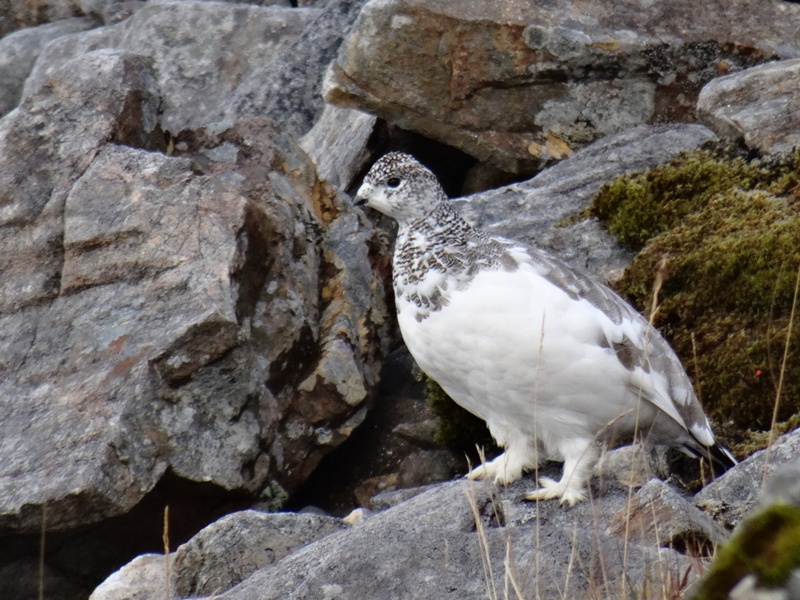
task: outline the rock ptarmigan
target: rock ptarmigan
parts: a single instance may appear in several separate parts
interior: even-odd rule
[[[408,154],[390,152],[374,164],[357,193],[357,201],[396,219],[399,226],[393,258],[393,281],[399,325],[406,345],[419,366],[461,406],[485,420],[493,437],[506,452],[467,474],[471,478],[489,478],[509,484],[546,459],[564,461],[562,480],[539,479],[540,488],[525,495],[529,499],[558,499],[571,505],[586,498],[586,487],[603,444],[618,445],[639,437],[651,443],[668,445],[711,461],[725,470],[737,462],[715,439],[690,382],[676,354],[649,322],[611,289],[540,250],[483,232],[469,225],[451,205],[434,174]]]

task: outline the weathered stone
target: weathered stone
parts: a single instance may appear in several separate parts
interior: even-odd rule
[[[733,5],[720,1],[700,3],[685,0],[667,5],[647,1],[579,4],[566,0],[543,4],[532,0],[495,4],[458,0],[381,0],[367,3],[326,79],[325,98],[332,103],[373,113],[395,124],[447,144],[511,173],[531,173],[602,136],[644,123],[693,120],[695,102],[701,86],[716,76],[776,58],[791,58],[800,55],[796,32],[800,21],[800,8],[778,1],[744,0]]]
[[[400,464],[398,475],[398,485],[404,488],[418,486],[432,482],[452,479],[458,473],[466,473],[466,462],[463,457],[449,450],[443,449],[423,449],[415,452],[406,457]]]
[[[342,520],[318,515],[287,513],[263,513],[255,511],[245,511],[226,516],[200,532],[175,552],[172,572],[176,596],[182,598],[218,594],[231,588],[258,570],[265,568],[282,559],[295,550],[347,527]]]
[[[329,0],[315,20],[309,24],[304,33],[272,63],[256,70],[225,100],[217,119],[228,121],[257,116],[266,116],[280,123],[292,135],[299,137],[309,131],[323,111],[324,103],[320,92],[321,84],[326,68],[335,55],[343,39],[366,0]]]
[[[110,575],[90,596],[88,600],[152,600],[166,595],[170,589],[168,585],[168,573],[172,567],[174,555],[145,554],[137,557],[119,570]]]
[[[774,465],[758,502],[758,508],[741,521],[726,544],[718,549],[715,559],[707,569],[702,581],[688,596],[694,600],[724,599],[737,600],[793,600],[800,597],[800,568],[797,557],[800,552],[800,507],[800,460],[795,456],[790,463]],[[745,463],[735,469],[749,470]]]
[[[146,4],[146,0],[80,0],[80,6],[84,13],[99,18],[107,25],[115,24],[130,17]],[[291,6],[290,0],[249,0],[242,3],[260,6],[282,6],[287,7]],[[234,0],[215,0],[225,2]]]
[[[210,497],[251,498],[267,487],[274,496],[293,492],[330,450],[346,439],[365,415],[367,402],[376,389],[387,324],[382,280],[373,278],[370,254],[382,246],[367,223],[328,185],[319,181],[306,154],[266,119],[239,123],[233,128],[187,130],[173,142],[172,155],[153,151],[161,140],[156,127],[157,87],[147,60],[137,55],[105,49],[69,62],[0,123],[0,263],[3,273],[0,294],[0,538],[28,540],[21,546],[0,542],[0,563],[38,552],[38,533],[46,511],[47,534],[59,537],[48,554],[62,573],[106,567],[131,552],[124,544],[112,544],[101,559],[93,555],[135,509],[138,518],[150,523],[164,505],[144,502],[157,485],[169,479],[166,502],[184,506],[179,482],[203,482]],[[197,514],[181,515],[191,524],[208,518],[209,502],[197,501]]]
[[[800,144],[800,58],[766,64],[712,80],[700,92],[697,109],[699,119],[721,137],[742,141],[749,147],[764,153],[787,152]]]
[[[159,597],[167,592],[167,572],[170,578],[170,597],[185,598],[218,594],[231,588],[256,572],[282,559],[295,550],[346,528],[344,520],[318,515],[287,513],[266,513],[250,510],[228,515],[205,528],[167,557],[163,555],[147,554],[138,557],[110,576],[92,594],[89,600],[144,600]]]
[[[0,116],[4,115],[15,107],[20,101],[25,80],[29,75],[36,59],[44,46],[51,41],[64,35],[94,28],[98,23],[92,19],[85,17],[76,17],[38,26],[20,30],[8,35],[0,40],[0,80],[2,84],[0,88]]]
[[[698,556],[711,555],[715,545],[727,540],[727,532],[713,521],[712,517],[698,509],[692,502],[658,479],[652,479],[632,496],[630,502],[613,517],[609,524],[609,532],[615,535],[650,546],[672,547],[682,552]]]
[[[353,183],[357,175],[367,166],[367,162],[371,157],[367,149],[367,143],[374,130],[377,118],[359,111],[338,108],[331,105],[326,105],[322,114],[312,129],[300,139],[300,145],[308,154],[314,162],[320,177],[327,180],[338,189],[347,190]]]
[[[783,465],[795,461],[800,454],[800,428],[782,436],[776,440],[771,447],[757,452],[750,456],[734,469],[729,471],[709,484],[695,496],[695,501],[699,507],[708,512],[720,521],[730,527],[737,525],[740,521],[756,504],[765,481],[769,475]]]
[[[0,0],[0,38],[9,33],[19,29],[70,18],[82,15],[79,0],[40,0],[33,2],[26,0]]]
[[[590,202],[602,185],[623,174],[645,169],[667,161],[682,151],[693,149],[714,137],[710,131],[700,125],[679,125],[675,126],[640,126],[602,139],[530,180],[455,200],[462,215],[477,226],[496,234],[534,244],[578,267],[605,279],[614,271],[628,266],[632,257],[613,237],[594,220],[580,220],[569,225]]]
[[[24,93],[30,94],[56,69],[75,56],[97,48],[117,48],[151,57],[163,96],[160,119],[161,127],[175,134],[185,127],[206,124],[212,114],[217,113],[229,94],[255,72],[259,72],[286,50],[320,13],[319,9],[295,9],[277,6],[263,7],[232,3],[166,0],[161,2],[150,2],[129,19],[115,26],[99,28],[87,35],[70,35],[51,43],[42,53],[26,83]]]
[[[440,484],[415,497],[367,519],[356,526],[320,540],[258,572],[232,590],[214,597],[227,600],[325,598],[417,598],[423,600],[449,596],[468,599],[485,598],[489,589],[498,591],[515,584],[525,597],[610,597],[624,585],[634,590],[657,589],[671,585],[669,577],[678,582],[690,568],[691,560],[669,549],[649,548],[602,533],[608,518],[626,502],[627,490],[617,487],[606,496],[566,511],[555,503],[525,503],[515,499],[533,483],[529,479],[504,489],[463,481]]]
[[[101,147],[109,140],[130,146],[147,147],[155,143],[158,90],[154,75],[147,61],[140,56],[104,50],[87,56],[84,60],[69,64],[55,75],[55,79],[27,100],[19,110],[0,121],[0,226],[5,230],[0,242],[0,267],[4,273],[0,286],[0,311],[7,314],[57,295],[61,284],[60,276],[63,260],[63,207],[70,187],[85,171]]]
[[[602,479],[610,478],[623,485],[635,488],[640,488],[654,478],[668,477],[669,473],[666,461],[666,448],[662,446],[650,447],[638,443],[603,452],[599,461],[595,468],[594,475]]]

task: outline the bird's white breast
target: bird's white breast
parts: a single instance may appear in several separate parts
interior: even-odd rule
[[[618,415],[638,405],[628,385],[632,378],[642,379],[637,384],[652,387],[653,381],[641,371],[629,371],[619,361],[613,349],[598,343],[604,331],[615,326],[604,313],[585,300],[576,300],[541,275],[534,264],[524,263],[515,271],[499,269],[480,272],[465,289],[448,289],[445,293],[447,305],[420,321],[415,318],[416,306],[398,297],[398,319],[405,342],[420,367],[434,379],[461,405],[484,419],[508,423],[541,436],[548,433],[541,430],[563,427],[593,434]]]

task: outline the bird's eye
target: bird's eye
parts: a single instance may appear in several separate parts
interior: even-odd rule
[[[398,188],[401,182],[400,179],[396,177],[392,177],[387,180],[387,186],[391,188]]]

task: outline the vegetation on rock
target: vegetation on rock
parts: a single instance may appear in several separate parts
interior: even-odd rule
[[[747,519],[726,544],[719,549],[715,560],[705,577],[702,585],[694,597],[695,600],[723,600],[729,598],[729,593],[746,574],[754,576],[759,587],[773,588],[784,584],[800,562],[800,507],[783,504],[775,504],[760,511]]]
[[[730,426],[739,431],[740,454],[751,447],[758,436],[747,439],[742,432],[769,429],[780,386],[779,420],[785,421],[800,411],[800,363],[794,359],[800,350],[800,341],[795,333],[787,343],[800,261],[800,151],[771,161],[747,160],[717,148],[690,152],[645,173],[625,176],[606,185],[598,194],[588,212],[600,218],[622,242],[640,251],[618,285],[618,290],[644,312],[650,307],[656,278],[663,278],[655,323],[671,343],[692,378],[710,418],[723,427]]]
[[[455,403],[437,382],[423,374],[422,378],[426,385],[425,393],[429,406],[439,419],[439,427],[434,440],[443,447],[473,455],[476,445],[486,447],[488,452],[494,446],[484,421]]]

